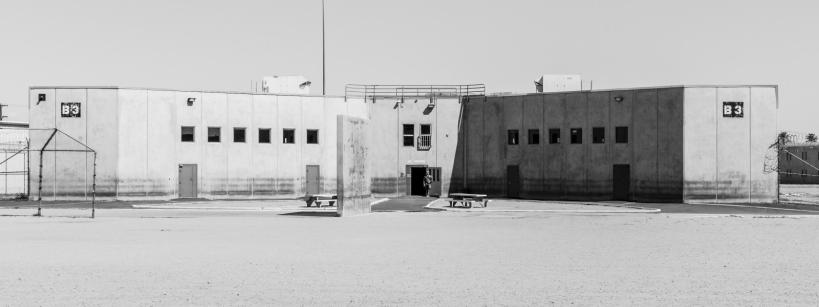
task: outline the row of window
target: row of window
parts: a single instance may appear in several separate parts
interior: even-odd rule
[[[804,160],[808,160],[808,152],[804,151],[802,152],[801,153],[801,159]],[[789,161],[792,159],[792,155],[788,153],[785,153],[785,158],[788,162]],[[817,159],[819,159],[819,153],[817,153]]]
[[[181,142],[195,142],[195,127],[191,126],[181,126]],[[221,127],[208,127],[207,132],[207,141],[210,143],[221,143]],[[233,143],[246,143],[246,128],[240,127],[233,127]],[[271,143],[271,128],[258,128],[258,143]],[[306,144],[319,144],[319,130],[315,129],[306,129]],[[294,144],[296,131],[295,129],[283,129],[282,134],[282,143],[287,144]]]
[[[403,132],[403,146],[407,147],[411,147],[415,146],[415,124],[403,124],[402,130]],[[420,124],[420,136],[431,136],[431,124]]]
[[[624,126],[615,127],[615,143],[628,143],[628,127]],[[592,143],[599,144],[605,143],[605,127],[592,127]],[[582,144],[583,140],[583,133],[582,128],[571,128],[569,134],[571,144]],[[557,128],[548,129],[550,144],[560,144],[561,140],[561,129]],[[528,129],[528,143],[533,145],[540,144],[540,129]],[[516,129],[509,129],[507,137],[507,143],[510,145],[517,145],[520,143],[519,136],[519,131]]]

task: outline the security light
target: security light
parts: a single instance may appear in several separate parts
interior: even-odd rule
[[[614,100],[617,102],[622,102],[624,100],[623,96],[617,96],[613,98],[615,99]]]
[[[46,94],[42,93],[40,94],[38,94],[38,100],[37,105],[39,105],[39,103],[46,101]]]
[[[188,97],[190,98],[187,98],[187,104],[188,106],[192,106],[196,99],[197,98],[192,97]]]
[[[311,85],[311,81],[306,81],[302,83],[299,86],[299,88],[304,88]]]

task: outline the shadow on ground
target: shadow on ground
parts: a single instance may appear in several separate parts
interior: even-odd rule
[[[338,216],[337,212],[317,212],[305,211],[301,211],[299,212],[295,212],[283,213],[279,215],[286,216],[296,216],[315,217],[338,217]]]

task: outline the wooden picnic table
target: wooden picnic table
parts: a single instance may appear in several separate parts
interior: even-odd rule
[[[307,207],[311,207],[312,204],[315,203],[317,207],[321,208],[322,202],[326,202],[329,206],[333,206],[337,199],[337,195],[335,194],[315,194],[317,195],[312,195],[308,197],[307,203]]]
[[[461,204],[467,208],[472,208],[472,203],[477,202],[481,204],[484,208],[488,206],[489,199],[488,199],[486,194],[457,193],[448,194],[451,199],[449,201],[449,206],[453,207],[457,204]]]

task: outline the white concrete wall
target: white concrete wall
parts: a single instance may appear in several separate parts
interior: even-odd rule
[[[364,101],[335,97],[282,96],[259,94],[169,91],[140,89],[60,89],[38,88],[31,90],[31,133],[33,144],[43,144],[51,131],[46,130],[56,128],[97,150],[98,197],[125,199],[170,199],[178,197],[178,168],[180,164],[198,164],[198,196],[206,198],[244,198],[297,197],[304,195],[306,165],[320,165],[324,192],[335,192],[336,151],[335,134],[336,115],[342,114],[365,118],[370,114]],[[44,153],[43,195],[48,199],[81,198],[89,197],[91,175],[92,155]],[[58,113],[60,102],[82,102],[82,118],[61,118]],[[195,141],[191,143],[181,141],[181,126],[195,126]],[[221,127],[221,143],[207,143],[207,127]],[[282,144],[282,128],[296,128],[296,144]],[[33,194],[36,195],[39,156],[33,153],[32,170]],[[271,128],[271,144],[259,144],[258,128]],[[306,129],[319,129],[319,144],[306,144]],[[242,144],[233,141],[233,127],[246,128],[246,140]],[[65,137],[57,137],[50,148],[64,148],[70,144]],[[38,93],[47,93],[47,100],[37,105],[36,101]],[[192,106],[187,105],[187,98],[196,98]]]
[[[776,140],[776,126],[777,100],[775,87],[693,87],[685,89],[684,120],[684,197],[686,202],[693,203],[773,203],[778,199],[777,184],[777,174],[764,171],[765,157],[768,152],[768,146]],[[745,113],[743,118],[726,118],[722,116],[722,106],[724,101],[740,101],[744,103]]]

